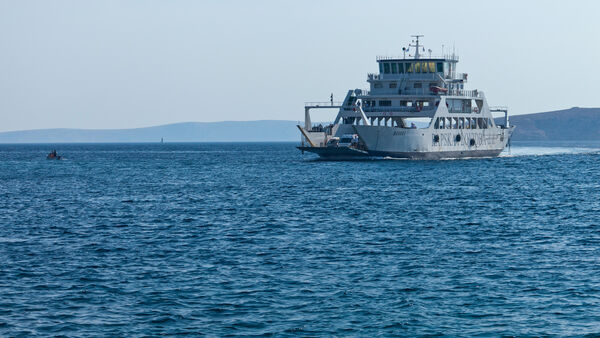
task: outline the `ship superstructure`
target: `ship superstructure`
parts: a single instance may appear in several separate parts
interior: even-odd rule
[[[305,105],[305,124],[298,127],[302,134],[301,150],[315,153],[326,159],[359,159],[375,157],[426,159],[497,156],[505,147],[514,129],[509,123],[507,108],[490,108],[482,91],[465,89],[467,74],[457,72],[458,57],[454,53],[438,57],[431,57],[431,50],[426,51],[420,43],[421,35],[415,35],[413,42],[408,48],[403,48],[403,57],[376,57],[380,73],[367,75],[370,90],[350,89],[342,103],[309,103]],[[312,126],[310,111],[319,108],[339,109],[333,124]],[[496,124],[491,111],[504,111],[504,124]]]

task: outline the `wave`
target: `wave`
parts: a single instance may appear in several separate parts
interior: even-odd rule
[[[578,154],[595,153],[600,152],[600,148],[571,147],[551,147],[529,146],[515,146],[505,149],[500,155],[500,157],[506,157],[529,156],[538,156],[572,154]]]

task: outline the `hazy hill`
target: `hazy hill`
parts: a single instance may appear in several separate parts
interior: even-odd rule
[[[600,140],[600,108],[582,108],[574,107],[569,109],[541,113],[510,116],[510,123],[516,127],[512,140],[596,140]]]
[[[300,137],[296,125],[297,121],[264,120],[262,121],[237,121],[206,123],[194,122],[172,124],[145,128],[105,130],[65,129],[50,129],[4,132],[0,132],[0,143],[29,143],[126,142],[159,142],[162,137],[167,142],[258,142],[281,141],[299,141]],[[576,108],[542,113],[510,116],[511,123],[517,127],[512,140],[600,140],[600,108]]]
[[[300,136],[296,126],[297,122],[291,121],[264,120],[260,121],[233,121],[208,123],[196,122],[180,123],[144,128],[104,130],[68,129],[47,129],[20,131],[0,132],[0,143],[70,143],[87,142],[91,143],[116,142],[159,142],[163,137],[165,142],[221,142],[300,141]]]

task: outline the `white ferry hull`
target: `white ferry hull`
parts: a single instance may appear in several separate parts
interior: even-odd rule
[[[486,158],[497,157],[502,151],[502,149],[498,150],[485,150],[463,151],[426,152],[387,152],[373,151],[369,153],[374,157],[406,159],[421,160],[432,160],[449,159],[472,158]]]
[[[369,155],[377,157],[385,157],[419,159],[447,159],[477,157],[497,157],[505,147],[514,128],[504,129],[500,128],[473,130],[464,129],[460,130],[410,129],[380,126],[360,126],[354,126]]]

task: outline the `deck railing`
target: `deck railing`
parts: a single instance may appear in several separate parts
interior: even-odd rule
[[[372,107],[366,106],[362,108],[366,113],[389,112],[398,112],[421,113],[425,113],[433,111],[438,107],[424,107],[420,109],[416,107],[403,107],[405,106],[400,107],[396,106],[382,107]]]
[[[455,90],[450,90],[446,93],[440,93],[443,95],[460,96],[464,96],[476,98],[482,97],[481,92],[477,90],[465,90],[453,89]]]
[[[412,52],[401,56],[377,56],[376,59],[377,61],[384,60],[394,60],[411,61],[431,59],[444,59],[448,61],[459,61],[459,56],[454,54],[444,54],[444,55],[425,53],[419,53],[420,59],[414,59],[414,53]]]
[[[342,102],[336,101],[330,102],[332,101],[325,101],[321,102],[305,102],[305,106],[318,107],[329,107],[334,106],[332,107],[339,106],[343,103]]]
[[[429,88],[412,88],[405,90],[395,89],[391,89],[383,88],[380,93],[375,93],[364,91],[361,96],[365,96],[372,95],[385,97],[390,95],[397,96],[395,95],[416,96],[435,96],[439,95],[450,96],[463,96],[475,98],[482,98],[482,93],[477,90],[461,90],[459,89],[449,90],[445,93],[441,92],[435,93]]]

